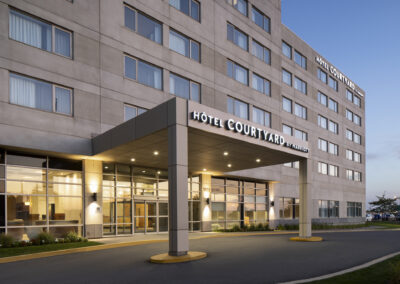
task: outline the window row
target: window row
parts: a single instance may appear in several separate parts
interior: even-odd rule
[[[200,16],[200,4],[198,1],[192,0],[169,0],[169,5],[179,10],[190,17],[199,22],[200,22],[201,17]]]
[[[348,90],[346,88],[346,96],[347,100],[350,100],[348,101],[353,102],[356,106],[361,107],[361,101],[360,97],[359,97]]]
[[[334,155],[338,156],[339,154],[338,145],[325,140],[320,138],[318,138],[318,149],[324,152],[327,152]]]
[[[294,105],[294,114],[299,117],[303,119],[307,120],[307,108],[295,102]],[[285,112],[293,113],[293,101],[285,97],[282,97],[282,104],[283,110],[287,111]]]
[[[327,129],[331,132],[337,134],[338,134],[339,130],[339,128],[338,123],[335,122],[331,120],[328,120],[327,118],[320,115],[318,115],[318,125],[322,128]]]
[[[361,182],[362,180],[362,173],[358,171],[352,170],[347,169],[346,172],[346,177],[349,181],[350,180],[358,182]]]
[[[305,69],[307,69],[307,58],[295,49],[294,50],[294,62],[302,68]],[[287,58],[292,59],[292,49],[293,49],[290,45],[283,41],[282,42],[282,52]]]
[[[9,10],[9,37],[12,39],[23,43],[32,46],[54,53],[70,58],[72,58],[72,32],[60,27],[47,22],[40,19],[12,9]]]
[[[346,118],[351,121],[355,123],[357,125],[361,126],[361,117],[359,115],[355,114],[351,111],[347,109],[346,110]]]
[[[282,124],[282,131],[283,133],[288,135],[293,136],[298,139],[305,141],[308,141],[308,134],[305,132],[301,130],[297,129],[294,128],[285,124]]]
[[[259,10],[256,7],[252,6],[251,9],[251,19],[254,23],[265,31],[269,33],[270,33],[270,18],[264,14]],[[231,5],[242,14],[247,17],[248,15],[248,1],[246,0],[227,0],[227,3]]]
[[[319,209],[319,216],[320,218],[324,218],[339,217],[339,201],[325,200],[320,200],[318,201]]]
[[[231,97],[228,97],[227,102],[227,112],[243,119],[249,120],[249,104],[246,103]],[[252,108],[252,121],[259,124],[267,127],[271,127],[271,113],[258,108],[254,106]]]
[[[317,98],[318,102],[323,105],[329,108],[329,109],[334,111],[334,112],[338,113],[338,103],[334,100],[330,98],[321,92],[318,91]]]
[[[359,163],[361,163],[361,154],[351,150],[347,149],[346,150],[346,158],[349,160]]]
[[[248,69],[230,60],[227,60],[227,76],[243,84],[248,86],[249,73]],[[268,96],[270,96],[271,88],[271,82],[268,80],[260,76],[255,73],[252,73],[252,88]]]
[[[358,134],[352,131],[353,130],[346,129],[346,138],[349,140],[361,145],[361,136]]]
[[[153,65],[136,58],[126,55],[124,56],[125,62],[125,77],[136,81],[142,84],[161,90],[163,89],[163,83],[162,68]],[[169,82],[170,88],[170,93],[174,95],[185,99],[189,99],[200,103],[200,84],[175,74],[170,73],[170,78]]]
[[[229,23],[227,23],[227,40],[230,41],[241,48],[246,51],[249,51],[249,36],[245,33],[233,25]],[[269,49],[253,39],[252,42],[252,47],[251,49],[252,55],[256,56],[259,59],[263,61],[267,64],[271,64],[270,59],[271,61],[271,53],[270,49]]]
[[[307,83],[296,76],[294,76],[294,88],[304,94],[307,94]],[[290,86],[292,86],[292,73],[284,69],[282,69],[282,81],[286,84]]]
[[[335,165],[328,164],[323,162],[318,162],[318,173],[325,175],[327,175],[337,177],[339,176],[339,167]]]
[[[319,68],[317,70],[317,77],[324,83],[329,85],[329,87],[330,87],[336,91],[338,91],[338,81],[332,77],[327,75],[327,73]]]

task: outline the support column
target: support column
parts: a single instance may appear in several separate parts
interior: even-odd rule
[[[311,229],[311,215],[312,211],[311,194],[311,183],[312,163],[310,159],[304,159],[299,162],[299,199],[300,205],[299,203],[300,208],[299,225],[299,238],[311,238],[312,234]]]
[[[85,229],[85,236],[88,238],[101,238],[103,233],[102,232],[103,225],[102,202],[102,161],[92,160],[87,159],[83,160],[85,197],[85,223],[84,221]]]
[[[186,255],[189,249],[188,230],[188,136],[187,127],[179,124],[174,124],[168,127],[168,164],[169,202],[169,250],[168,254],[171,256],[179,256]]]

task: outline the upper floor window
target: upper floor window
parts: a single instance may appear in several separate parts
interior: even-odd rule
[[[301,130],[297,129],[295,129],[295,135],[294,135],[295,137],[304,141],[307,141],[308,140],[307,135],[308,137],[307,133]]]
[[[320,103],[325,106],[329,105],[328,104],[328,97],[324,94],[320,92],[318,92],[317,98],[319,103]]]
[[[320,115],[318,115],[318,125],[323,128],[326,129],[328,129],[328,122],[327,118],[324,117]]]
[[[336,91],[338,91],[338,81],[334,79],[330,76],[329,77],[328,85],[333,89]]]
[[[192,18],[197,21],[200,21],[200,4],[198,1],[192,0],[169,0],[169,4]]]
[[[361,136],[358,134],[352,131],[353,130],[346,129],[346,138],[349,140],[354,142],[358,144],[361,144]]]
[[[248,85],[248,70],[245,68],[230,60],[227,60],[227,75],[230,77],[243,84]]]
[[[327,82],[327,73],[323,71],[319,68],[318,69],[317,74],[319,79],[324,83],[326,84]]]
[[[305,94],[307,94],[307,83],[304,81],[295,76],[294,84],[294,88],[301,92]]]
[[[36,79],[12,73],[10,73],[10,103],[51,112],[61,113],[67,115],[72,115],[72,104],[73,100],[72,95],[72,89],[61,86]]]
[[[282,79],[284,83],[290,86],[292,86],[292,74],[284,69],[282,69]]]
[[[319,162],[318,163],[318,173],[320,173],[326,175],[328,174],[328,165],[327,163]]]
[[[130,56],[125,55],[125,77],[135,80],[142,84],[161,90],[162,90],[162,69],[160,68]]]
[[[252,9],[252,21],[257,25],[263,29],[267,32],[270,33],[270,18],[266,16],[261,12],[253,6]]]
[[[318,141],[318,149],[320,149],[322,151],[327,152],[328,150],[328,142],[326,140],[319,138]]]
[[[295,49],[294,55],[294,59],[295,63],[302,67],[304,69],[306,69],[307,64],[307,60],[305,56],[304,56],[296,50]]]
[[[360,126],[361,124],[361,117],[355,114],[351,111],[347,109],[346,110],[346,118],[351,121]]]
[[[198,102],[200,102],[200,85],[197,83],[177,75],[170,73],[170,82],[169,80],[170,88],[170,93],[174,95],[185,99],[192,100]]]
[[[249,106],[248,104],[236,99],[232,98],[233,97],[228,97],[227,103],[227,107],[228,113],[232,114],[241,118],[244,119],[248,120],[249,118]]]
[[[330,142],[329,143],[328,151],[329,153],[337,156],[338,154],[338,145]]]
[[[359,107],[361,107],[361,100],[358,96],[353,94],[353,93],[346,89],[346,96],[348,100],[352,102]]]
[[[307,108],[299,104],[295,103],[295,112],[294,110],[295,115],[301,118],[306,119],[307,119]]]
[[[255,107],[253,107],[253,114],[252,116],[253,122],[263,125],[267,127],[271,127],[271,115],[270,113]]]
[[[288,99],[284,97],[282,97],[282,102],[283,110],[288,111],[286,112],[292,113],[292,100]]]
[[[181,54],[194,60],[199,62],[200,60],[200,44],[197,42],[175,31],[170,29],[169,36],[169,48]]]
[[[338,103],[330,98],[329,99],[329,103],[328,105],[329,109],[330,109],[337,113],[338,111]]]
[[[130,29],[147,38],[162,45],[162,24],[146,15],[130,7],[125,6],[125,26]]]
[[[334,132],[332,133],[338,134],[338,123],[337,123],[333,121],[329,120],[329,125],[328,127],[329,131]]]
[[[130,120],[131,119],[147,111],[146,110],[146,109],[131,105],[125,104],[124,107],[124,121]]]
[[[287,57],[290,59],[292,59],[292,47],[283,41],[282,42],[282,53]]]
[[[30,16],[11,9],[9,16],[9,34],[10,38],[28,45],[32,46],[70,58],[72,57],[72,34],[71,32],[59,27]]]
[[[270,57],[270,50],[257,42],[258,41],[253,40],[252,43],[252,54],[258,58],[263,61],[267,64],[271,64]]]
[[[248,36],[244,33],[235,27],[231,24],[228,23],[227,26],[227,39],[232,42],[236,45],[245,50],[248,51]]]
[[[248,4],[247,0],[227,0],[228,4],[232,5],[233,7],[245,16],[247,17],[248,13]]]
[[[293,128],[287,125],[283,124],[282,127],[282,131],[283,133],[288,135],[293,136]]]
[[[258,75],[254,73],[252,75],[252,87],[256,90],[269,96],[270,96],[270,81],[261,77]]]

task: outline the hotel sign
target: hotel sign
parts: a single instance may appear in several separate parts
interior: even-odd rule
[[[340,72],[332,65],[330,65],[320,57],[316,56],[318,57],[315,58],[317,63],[340,81],[346,85],[354,91],[355,91],[360,95],[363,96],[363,94],[357,90],[356,90],[355,85],[353,82]]]
[[[228,131],[231,131],[260,140],[290,148],[294,150],[300,151],[306,153],[310,152],[308,148],[301,146],[285,141],[284,137],[278,134],[270,132],[264,129],[263,129],[237,121],[231,118],[224,121],[220,118],[209,115],[203,112],[192,111],[190,117],[191,119],[215,127],[224,129]]]

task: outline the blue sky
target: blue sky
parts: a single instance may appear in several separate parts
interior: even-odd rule
[[[400,0],[394,0],[282,0],[282,22],[301,38],[352,80],[358,84],[366,93],[366,125],[367,171],[366,175],[367,189],[367,201],[374,200],[376,195],[380,195],[385,191],[387,196],[400,196],[400,29]]]

